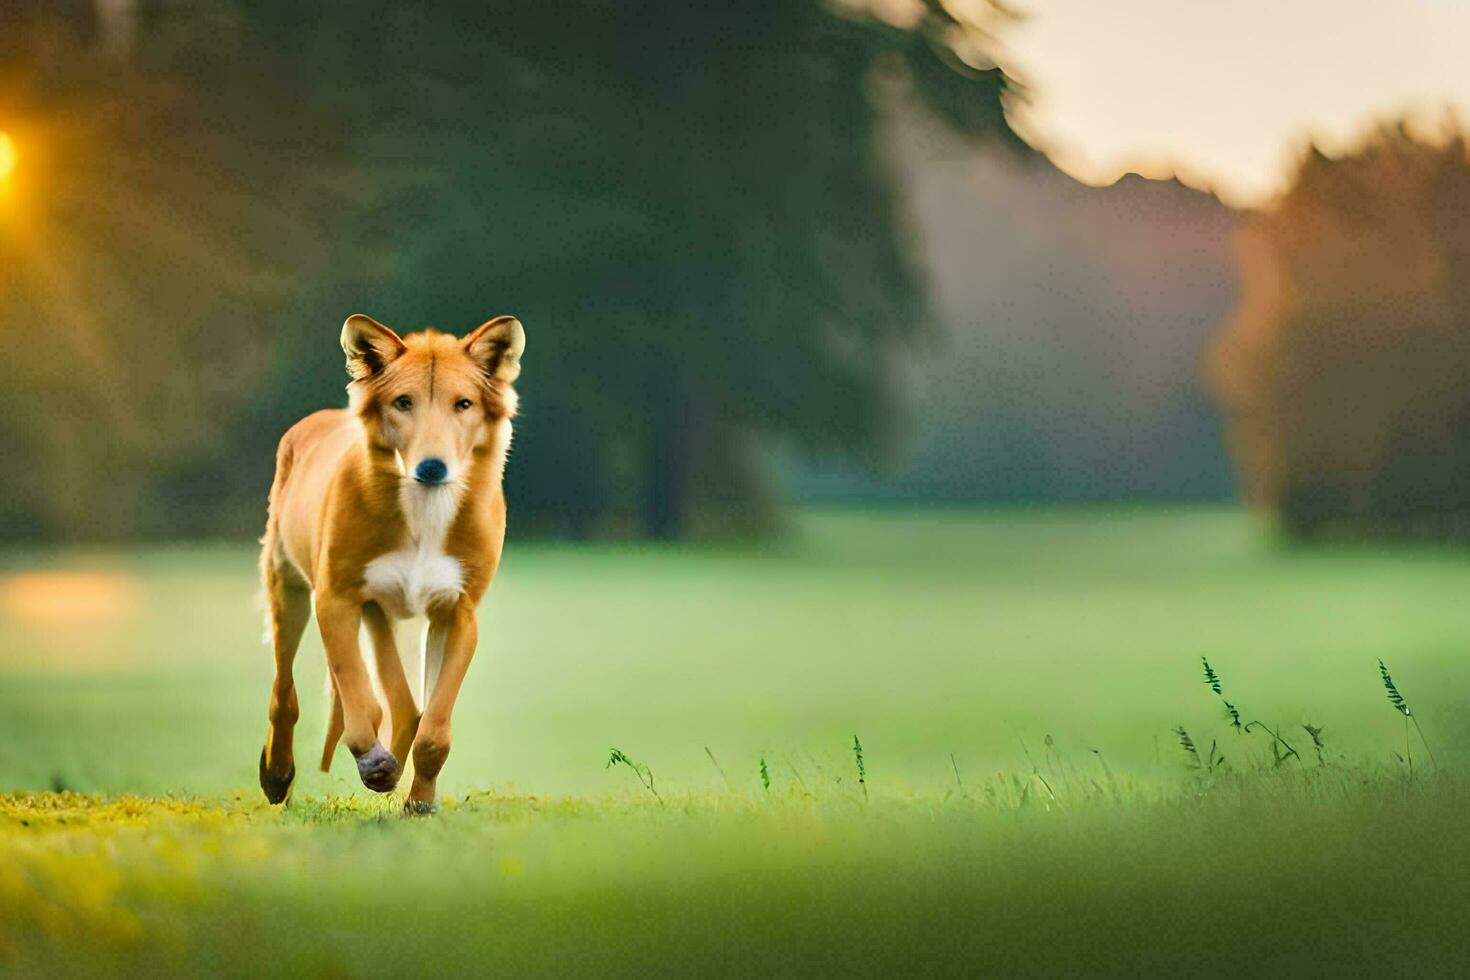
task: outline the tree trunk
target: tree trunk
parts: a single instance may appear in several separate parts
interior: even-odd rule
[[[659,539],[676,539],[684,533],[688,506],[688,467],[691,421],[676,410],[658,412],[646,448],[644,467],[645,487],[640,503],[642,528],[648,536]]]

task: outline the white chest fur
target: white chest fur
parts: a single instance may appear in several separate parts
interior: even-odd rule
[[[458,509],[459,491],[451,486],[429,488],[407,485],[402,490],[401,501],[407,521],[409,541],[400,549],[382,555],[370,562],[363,572],[366,596],[379,603],[388,614],[397,618],[420,616],[433,607],[451,603],[458,599],[463,587],[462,569],[458,561],[444,552],[445,535]]]
[[[367,596],[376,601],[393,617],[402,618],[424,615],[431,607],[451,603],[459,597],[462,589],[462,569],[457,560],[439,551],[413,548],[385,554],[369,563],[364,573]]]

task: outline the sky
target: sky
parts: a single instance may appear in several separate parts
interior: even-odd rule
[[[1279,191],[1310,135],[1329,154],[1350,147],[1374,121],[1412,111],[1441,124],[1451,104],[1470,120],[1470,0],[1011,0],[1026,17],[1004,29],[1001,63],[1030,87],[1032,101],[1013,116],[1018,129],[1066,171],[1088,183],[1107,184],[1130,171],[1156,177],[1176,174],[1193,186],[1209,187],[1238,207],[1262,204]]]

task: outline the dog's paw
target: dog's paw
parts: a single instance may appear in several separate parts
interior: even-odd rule
[[[407,799],[404,805],[404,815],[412,817],[429,816],[439,813],[441,809],[440,805],[434,801],[422,801]]]
[[[288,797],[296,775],[294,763],[284,776],[276,776],[268,771],[266,763],[266,754],[263,748],[259,763],[259,779],[260,785],[269,803],[274,804],[282,804]]]
[[[375,742],[371,748],[361,755],[356,756],[356,763],[362,783],[371,790],[381,793],[389,792],[396,787],[401,771],[398,761],[394,757],[380,742]]]

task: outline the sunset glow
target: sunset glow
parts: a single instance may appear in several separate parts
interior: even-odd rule
[[[1373,125],[1410,115],[1435,123],[1470,104],[1470,76],[1463,71],[1463,53],[1470,42],[1470,6],[1439,0],[1419,0],[1389,7],[1360,0],[1308,0],[1286,5],[1254,0],[1226,4],[1166,3],[1155,0],[1123,0],[1096,4],[1051,0],[1030,0],[1020,5],[1025,17],[1005,30],[1002,63],[1028,86],[1028,99],[1015,107],[1013,122],[1024,136],[1070,174],[1090,184],[1106,184],[1131,171],[1154,177],[1177,174],[1193,185],[1213,188],[1230,203],[1251,206],[1279,195],[1309,140],[1333,156],[1356,146]]]
[[[14,142],[10,135],[4,131],[0,129],[0,183],[7,182],[16,168],[18,157]]]

